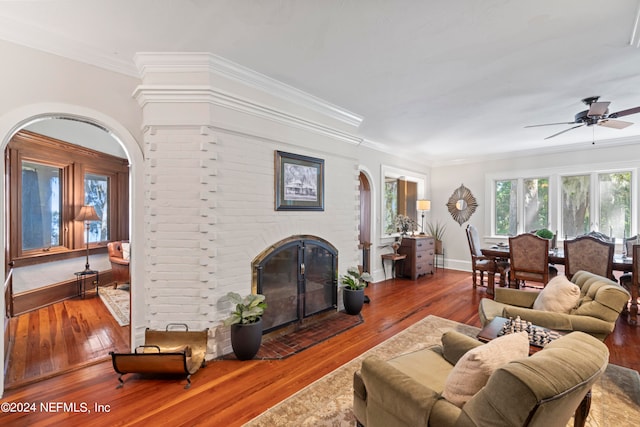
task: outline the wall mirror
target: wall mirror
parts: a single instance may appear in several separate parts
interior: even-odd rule
[[[416,203],[418,199],[423,199],[426,186],[426,175],[399,168],[382,165],[381,174],[382,179],[381,186],[383,194],[381,198],[382,205],[381,208],[381,237],[388,237],[398,235],[398,230],[396,224],[396,219],[397,215],[406,215],[415,221],[419,225]]]
[[[462,185],[455,190],[450,197],[447,206],[450,213],[454,220],[456,220],[461,225],[469,219],[475,211],[478,205],[476,200],[471,191],[462,184]]]

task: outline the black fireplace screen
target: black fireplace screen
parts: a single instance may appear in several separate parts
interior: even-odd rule
[[[323,239],[306,237],[308,238],[290,238],[278,243],[267,250],[253,262],[254,274],[257,283],[257,292],[266,296],[267,308],[263,317],[263,330],[267,332],[301,320],[312,315],[337,308],[337,250]]]

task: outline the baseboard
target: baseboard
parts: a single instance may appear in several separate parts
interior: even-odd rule
[[[78,296],[78,290],[76,280],[72,279],[36,289],[13,295],[13,307],[15,316],[39,309],[64,300]],[[99,286],[113,282],[111,270],[100,272]],[[94,291],[88,288],[86,292],[90,293]]]

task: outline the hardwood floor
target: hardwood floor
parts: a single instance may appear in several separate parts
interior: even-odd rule
[[[10,349],[5,381],[5,388],[14,388],[29,384],[65,372],[103,361],[108,357],[109,351],[129,351],[130,326],[120,327],[97,295],[88,293],[85,299],[77,298],[69,299],[10,319],[11,334],[14,344]]]
[[[34,413],[0,413],[1,425],[43,425],[89,423],[94,426],[135,425],[174,425],[239,426],[309,384],[421,319],[431,314],[476,326],[480,326],[477,310],[480,299],[486,296],[484,288],[472,289],[470,273],[439,269],[434,276],[421,277],[416,281],[396,279],[371,285],[366,292],[372,301],[363,308],[364,323],[284,360],[245,361],[225,360],[211,361],[193,377],[191,389],[184,390],[185,379],[181,378],[170,379],[142,378],[135,375],[126,376],[124,388],[116,389],[117,375],[113,370],[110,362],[100,363],[34,384],[5,392],[2,402],[38,403],[43,402],[62,402],[76,406],[77,412],[66,411],[43,413],[38,405]],[[640,366],[640,328],[627,325],[625,320],[619,320],[615,332],[605,341],[611,351],[610,362],[638,370]],[[91,413],[83,412],[83,403]]]

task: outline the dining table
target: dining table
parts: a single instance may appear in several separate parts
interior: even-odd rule
[[[510,254],[508,245],[493,245],[489,247],[481,249],[482,254],[486,257],[496,260],[509,260]],[[612,266],[614,271],[628,272],[632,272],[633,268],[633,262],[632,257],[624,256],[621,254],[614,254],[613,262]],[[629,323],[633,324],[637,324],[638,306],[638,286],[631,286],[631,302],[629,312]],[[555,264],[564,265],[565,261],[564,250],[560,249],[553,249],[549,251],[549,264]],[[488,276],[487,293],[491,295],[494,293],[495,285],[495,279],[494,275],[490,274]]]

